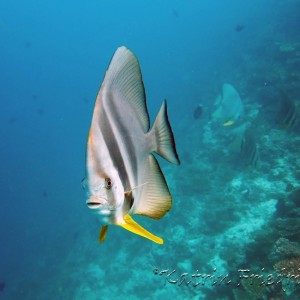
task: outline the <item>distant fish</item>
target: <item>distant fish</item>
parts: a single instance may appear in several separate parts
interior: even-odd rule
[[[45,115],[44,114],[44,110],[42,108],[38,108],[37,111],[37,113],[41,116]]]
[[[32,46],[32,42],[30,41],[26,41],[24,44],[24,45],[26,48],[30,48]]]
[[[43,191],[43,197],[46,198],[48,197],[48,195],[47,191]]]
[[[235,28],[235,29],[236,32],[240,32],[246,27],[242,24],[237,24]]]
[[[173,9],[172,12],[173,16],[177,18],[179,18],[179,15],[176,9]]]
[[[8,122],[10,123],[8,124],[12,124],[16,122],[16,118],[15,117],[11,117]]]
[[[193,115],[195,120],[199,119],[201,117],[203,110],[203,106],[200,104],[198,104],[194,111]]]
[[[0,282],[0,292],[3,292],[5,288],[6,284],[5,282]]]
[[[212,118],[219,121],[223,123],[223,126],[229,126],[233,124],[240,118],[244,111],[244,107],[239,94],[233,86],[227,83],[225,83],[222,88],[222,92],[217,98],[215,102],[216,110],[212,113]]]
[[[292,128],[296,124],[298,117],[297,108],[294,102],[288,96],[285,92],[281,91],[280,92],[280,103],[279,112],[277,117],[278,123],[279,123],[286,128]]]
[[[163,174],[156,159],[150,152],[154,151],[172,163],[179,164],[179,159],[175,147],[174,137],[168,120],[166,100],[162,105],[151,130],[146,104],[145,93],[139,64],[137,59],[132,52],[123,46],[117,49],[110,63],[96,100],[87,146],[86,164],[88,196],[87,205],[104,223],[100,231],[99,242],[105,240],[108,224],[118,225],[134,233],[149,239],[162,245],[163,240],[147,231],[132,219],[131,215],[138,214],[160,220],[171,207],[172,198]]]
[[[258,147],[255,140],[253,132],[251,130],[247,129],[245,132],[241,142],[241,153],[246,165],[250,165],[251,166],[256,167],[259,158],[259,154]]]

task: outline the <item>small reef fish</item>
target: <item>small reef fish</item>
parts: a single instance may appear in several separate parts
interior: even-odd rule
[[[166,101],[163,102],[152,128],[150,130],[150,123],[146,105],[145,92],[138,60],[130,50],[123,46],[116,50],[108,68],[96,99],[91,126],[88,137],[86,159],[86,181],[88,192],[87,206],[99,217],[104,224],[100,230],[99,243],[105,239],[107,230],[109,224],[117,225],[159,244],[163,244],[163,239],[154,235],[135,222],[130,215],[138,214],[155,219],[163,217],[171,208],[172,197],[163,174],[157,161],[151,152],[155,152],[170,162],[176,164],[180,163],[176,150],[174,138],[168,118]]]
[[[218,96],[214,104],[216,106],[216,110],[212,113],[212,118],[219,121],[223,123],[223,126],[229,126],[233,124],[240,118],[244,111],[244,107],[238,92],[231,84],[224,83],[222,87],[222,93],[218,95]]]
[[[194,111],[193,116],[195,120],[199,119],[201,116],[203,112],[203,106],[200,104],[198,104]]]

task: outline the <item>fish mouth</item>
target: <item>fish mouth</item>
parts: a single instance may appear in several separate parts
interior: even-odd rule
[[[89,198],[86,203],[89,209],[90,209],[99,216],[104,219],[108,218],[113,214],[115,210],[110,208],[109,209],[108,203],[106,199],[95,196],[93,196]]]
[[[98,209],[102,207],[104,207],[107,202],[105,199],[98,197],[92,196],[92,197],[88,199],[86,203],[89,208],[93,210]]]
[[[86,203],[88,207],[88,208],[92,209],[96,209],[102,206],[103,205],[97,202],[88,202]]]

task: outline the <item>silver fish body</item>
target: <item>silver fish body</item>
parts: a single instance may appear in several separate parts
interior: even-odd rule
[[[220,120],[223,124],[223,126],[229,126],[233,124],[243,115],[244,111],[244,107],[239,94],[235,88],[230,84],[224,83],[222,87],[222,92],[217,98],[215,102],[216,109],[212,115],[213,119]]]
[[[171,195],[161,170],[155,157],[150,153],[154,151],[173,163],[179,164],[179,159],[176,152],[173,134],[167,117],[166,102],[164,101],[151,130],[150,123],[146,105],[145,94],[141,73],[138,61],[131,51],[125,47],[121,47],[115,52],[97,96],[87,145],[86,166],[88,193],[87,206],[98,215],[104,224],[119,225],[126,229],[150,239],[158,243],[162,243],[162,239],[154,236],[132,220],[130,216],[136,214],[144,215],[159,220],[171,207]],[[102,228],[100,235],[100,241],[104,240],[107,228]]]

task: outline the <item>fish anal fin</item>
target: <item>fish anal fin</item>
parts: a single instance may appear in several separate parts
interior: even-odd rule
[[[127,230],[131,232],[141,236],[150,240],[158,244],[163,244],[163,239],[159,237],[154,235],[148,231],[136,222],[128,215],[128,214],[124,216],[124,223],[118,224],[116,224]]]
[[[139,200],[134,202],[132,209],[132,214],[138,214],[150,217],[155,219],[159,219],[165,215],[170,209],[172,204],[172,198],[167,185],[166,181],[157,161],[153,155],[149,153],[149,156],[145,163],[144,170],[144,178],[146,183],[142,188]]]
[[[99,234],[99,238],[98,239],[99,243],[101,243],[105,240],[108,227],[109,226],[106,225],[102,226]]]

